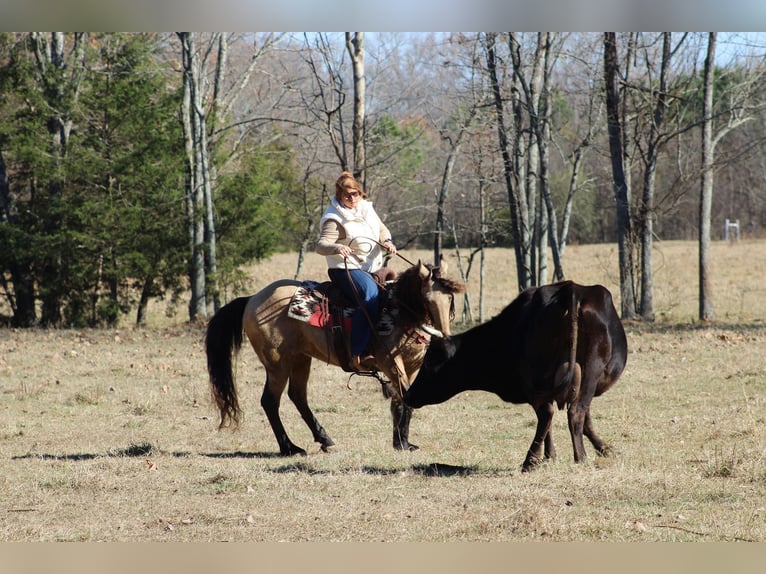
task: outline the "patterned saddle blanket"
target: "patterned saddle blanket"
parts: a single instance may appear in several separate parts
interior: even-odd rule
[[[319,328],[331,329],[339,325],[346,334],[350,331],[351,317],[356,307],[348,301],[331,282],[304,281],[297,289],[289,304],[287,313],[289,317]],[[385,290],[379,321],[376,327],[377,333],[382,336],[390,334],[393,330],[394,322],[397,311],[393,303],[390,290]]]

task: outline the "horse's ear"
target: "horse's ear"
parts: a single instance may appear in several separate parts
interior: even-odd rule
[[[439,277],[445,278],[447,274],[448,270],[448,265],[442,253],[441,255],[440,253],[439,264],[434,270],[436,276]]]
[[[418,263],[417,265],[419,274],[421,278],[424,282],[430,279],[431,271],[427,266],[422,263],[422,260],[418,259]]]

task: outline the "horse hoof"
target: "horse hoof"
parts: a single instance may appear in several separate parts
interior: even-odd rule
[[[295,455],[303,456],[307,456],[307,452],[303,449],[294,445],[290,446],[292,447],[286,449],[282,449],[280,453],[283,456],[297,456]]]

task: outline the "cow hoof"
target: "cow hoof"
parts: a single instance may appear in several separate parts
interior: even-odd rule
[[[521,471],[524,472],[528,472],[537,468],[543,463],[543,460],[537,457],[528,457],[523,463]]]
[[[597,455],[603,457],[613,457],[614,455],[614,451],[611,447],[607,446],[605,446],[596,451]]]
[[[397,450],[407,451],[411,452],[413,451],[420,450],[418,446],[411,443],[406,442],[402,443],[394,444],[394,448]]]

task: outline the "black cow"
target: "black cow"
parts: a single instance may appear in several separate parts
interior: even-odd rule
[[[518,404],[528,403],[535,409],[538,421],[535,436],[522,467],[526,472],[542,461],[541,451],[544,444],[545,459],[555,459],[555,450],[550,430],[555,404],[561,409],[568,404],[568,421],[576,462],[584,461],[586,455],[583,442],[583,432],[600,455],[607,456],[610,448],[595,434],[590,415],[592,397],[601,395],[615,383],[625,367],[627,358],[627,340],[622,324],[613,303],[611,293],[601,285],[585,286],[569,281],[526,289],[498,315],[485,323],[451,337],[441,338],[433,337],[418,375],[404,396],[405,403],[415,408],[443,402],[460,392],[468,390],[482,390],[496,393],[504,401]]]

